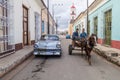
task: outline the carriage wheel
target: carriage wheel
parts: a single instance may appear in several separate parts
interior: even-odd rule
[[[69,55],[72,55],[72,45],[69,45]]]

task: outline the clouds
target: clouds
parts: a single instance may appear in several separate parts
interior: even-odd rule
[[[55,17],[60,16],[61,16],[61,17],[58,22],[59,24],[57,25],[59,25],[58,29],[61,30],[67,29],[68,25],[68,23],[70,20],[70,7],[72,6],[73,2],[76,8],[76,12],[77,16],[81,13],[80,12],[84,11],[87,7],[86,2],[88,1],[86,0],[49,0],[50,2],[50,12],[52,12],[52,5],[54,5],[55,3],[54,9],[54,13]],[[95,0],[89,0],[89,6],[93,1]],[[45,0],[45,4],[46,2],[48,0]]]

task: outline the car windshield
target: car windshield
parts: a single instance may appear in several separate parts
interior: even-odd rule
[[[55,35],[43,35],[41,38],[41,40],[59,40],[59,37]]]

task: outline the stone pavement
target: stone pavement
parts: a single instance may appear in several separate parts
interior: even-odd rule
[[[0,59],[0,77],[1,77],[12,69],[16,66],[18,65],[32,54],[33,50],[33,46],[27,46],[29,47],[24,47],[24,48],[16,52],[15,53]]]
[[[98,44],[96,44],[98,45],[94,47],[94,52],[95,52],[107,59],[109,61],[119,66],[120,66],[120,50],[118,49],[113,48],[105,46]]]

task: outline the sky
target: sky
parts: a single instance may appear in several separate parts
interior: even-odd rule
[[[73,4],[75,5],[76,9],[76,17],[83,11],[85,10],[87,6],[86,2],[88,1],[86,0],[49,0],[49,6],[50,8],[49,9],[52,15],[53,9],[54,9],[54,19],[56,20],[57,18],[58,22],[58,30],[60,31],[64,31],[68,29],[68,25],[70,21],[70,15],[71,11],[70,10],[72,9],[70,9]],[[95,0],[87,0],[89,1],[89,5]],[[47,0],[44,0],[44,1],[47,6]],[[54,6],[54,8],[52,8],[53,4]]]

